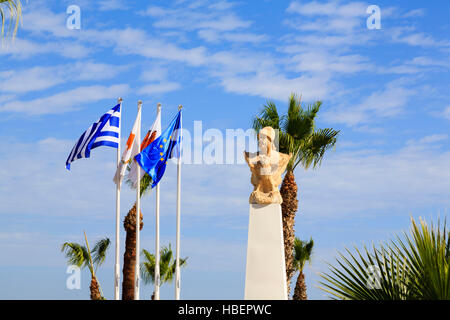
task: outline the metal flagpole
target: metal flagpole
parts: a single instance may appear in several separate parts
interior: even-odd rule
[[[175,286],[175,299],[178,300],[180,299],[180,267],[179,263],[180,257],[180,206],[181,184],[181,146],[179,146],[179,150],[177,168],[177,196],[176,219],[176,255]],[[182,105],[179,105],[179,110],[182,110]],[[180,131],[180,143],[182,137]],[[182,128],[181,124],[179,130],[181,130]]]
[[[139,294],[140,262],[140,184],[141,180],[140,173],[140,168],[138,165],[137,170],[137,176],[136,199],[136,242],[135,265],[135,282],[134,299],[139,301]],[[138,128],[136,134],[135,140],[137,144],[137,149],[140,153],[140,149],[141,137],[140,139],[141,131],[141,114],[142,102],[140,99],[138,102],[138,107],[139,121]]]
[[[155,279],[154,298],[156,301],[160,299],[160,262],[160,241],[159,237],[160,233],[159,225],[160,209],[160,183],[158,183],[156,187],[156,219],[155,223],[156,227],[155,234]],[[161,112],[161,103],[157,103],[157,114]],[[161,128],[161,117],[159,117],[159,124],[158,128]]]
[[[119,300],[120,290],[119,291],[120,273],[120,265],[119,261],[120,249],[120,183],[116,183],[116,220],[115,241],[116,239],[115,246],[115,265],[114,286],[115,290],[114,291],[114,296],[115,300]],[[121,127],[122,117],[120,118],[119,125],[119,142],[117,150],[117,167],[118,169],[121,159],[120,141],[121,137]],[[120,112],[122,116],[122,99],[122,97],[117,100],[120,105]]]

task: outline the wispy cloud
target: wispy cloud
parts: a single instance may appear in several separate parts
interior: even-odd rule
[[[126,10],[127,8],[125,1],[121,0],[102,0],[98,2],[100,12],[101,11],[120,10]]]
[[[71,82],[91,80],[103,80],[113,78],[120,72],[126,69],[126,66],[117,66],[101,63],[96,63],[89,60],[84,62],[78,62],[71,64],[47,67],[41,67],[39,66],[21,70],[9,70],[0,72],[0,79],[2,83],[0,91],[16,93],[26,93],[43,90],[67,82]]]
[[[100,101],[104,99],[111,99],[111,97],[118,97],[127,93],[130,89],[127,84],[118,84],[120,85],[105,86],[97,85],[80,87],[66,91],[60,92],[51,96],[29,100],[20,100],[10,101],[0,106],[0,112],[5,112],[22,113],[30,115],[57,114],[75,110],[84,104]]]
[[[445,118],[450,120],[450,106],[449,106],[447,107],[446,107],[442,113],[442,114]]]
[[[413,89],[407,88],[398,81],[394,81],[387,84],[384,90],[376,91],[371,94],[360,103],[356,105],[346,106],[340,107],[339,109],[326,113],[325,116],[328,120],[337,123],[342,123],[353,126],[370,122],[380,118],[392,117],[402,112],[409,100],[417,92]]]

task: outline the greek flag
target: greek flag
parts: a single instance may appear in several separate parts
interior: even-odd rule
[[[91,125],[81,136],[73,148],[66,162],[66,168],[70,171],[70,164],[77,159],[86,158],[90,158],[90,151],[95,148],[101,146],[106,146],[116,148],[118,148],[120,139],[119,137],[121,110],[121,104],[118,104],[106,113],[96,122]]]

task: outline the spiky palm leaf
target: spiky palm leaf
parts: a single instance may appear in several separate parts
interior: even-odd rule
[[[73,265],[75,265],[79,267],[88,267],[90,266],[89,255],[88,251],[86,247],[76,243],[65,242],[62,246],[61,248],[61,252],[64,252],[65,256],[68,261],[68,264]]]
[[[140,184],[140,195],[141,197],[151,191],[152,179],[148,173],[146,173],[142,176]],[[134,186],[132,181],[127,177],[128,178],[124,181],[130,186],[131,189],[136,189]],[[128,170],[129,172],[129,168],[128,166]]]
[[[347,249],[348,258],[339,252],[338,266],[329,265],[331,273],[320,275],[325,281],[321,283],[321,288],[339,299],[360,300],[409,300],[450,299],[450,259],[449,236],[446,230],[445,221],[443,230],[438,222],[438,228],[430,227],[422,220],[419,228],[412,218],[411,235],[404,233],[403,239],[398,237],[387,244],[382,244],[379,249],[374,247],[369,251],[365,246],[363,254],[357,249],[354,255]]]
[[[0,0],[0,7],[1,29],[1,37],[5,36],[5,29],[6,21],[8,16],[10,21],[9,26],[7,29],[6,36],[12,33],[13,39],[17,32],[19,24],[22,14],[22,5],[20,0]]]
[[[302,272],[307,261],[308,263],[311,259],[314,242],[312,238],[308,241],[303,241],[296,237],[294,243],[294,266],[296,270]]]
[[[110,246],[111,242],[109,238],[105,238],[98,241],[97,242],[92,250],[92,257],[95,268],[96,269],[101,265],[103,264],[106,258],[106,254]]]
[[[411,236],[404,234],[404,239],[397,238],[397,243],[391,244],[407,263],[410,271],[410,289],[419,299],[434,300],[450,300],[450,234],[447,230],[446,225],[446,219],[442,225],[439,220],[436,228],[432,222],[430,228],[421,218],[419,226],[412,219]]]
[[[312,133],[311,134],[308,139],[306,139],[299,144],[299,155],[293,164],[293,169],[295,169],[297,165],[301,163],[304,168],[308,168],[312,165],[313,169],[314,168],[320,165],[322,161],[326,151],[334,147],[336,143],[339,132],[331,128],[326,128],[324,129],[320,129]]]
[[[253,128],[257,131],[267,126],[271,126],[278,131],[279,151],[288,154],[292,152],[293,156],[287,168],[287,171],[293,171],[297,165],[301,163],[305,168],[314,167],[320,165],[326,151],[335,145],[339,131],[329,128],[316,130],[315,125],[315,119],[323,102],[318,101],[303,108],[301,99],[294,94],[290,96],[287,114],[280,116],[276,106],[273,102],[267,102],[258,116],[255,116],[253,120]]]
[[[171,245],[167,246],[163,246],[160,251],[160,276],[161,284],[168,282],[172,282],[175,274],[176,266],[176,262],[173,257],[173,253],[171,249]],[[141,265],[141,278],[145,284],[154,283],[155,279],[155,269],[156,261],[155,256],[151,253],[144,249],[142,253],[144,256],[144,261]],[[187,258],[180,258],[180,267],[183,267],[187,265]]]

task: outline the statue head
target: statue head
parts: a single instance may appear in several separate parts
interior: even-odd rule
[[[264,127],[259,131],[258,136],[258,141],[259,149],[261,153],[266,155],[270,155],[272,150],[276,147],[274,146],[275,134],[275,130],[271,127]]]

